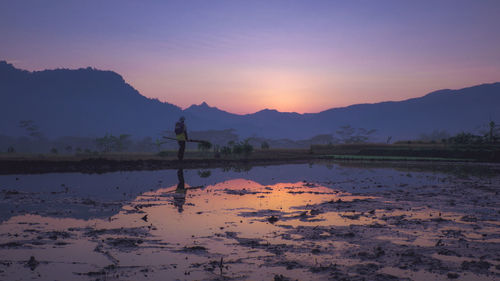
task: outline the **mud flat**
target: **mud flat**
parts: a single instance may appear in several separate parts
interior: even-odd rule
[[[500,165],[408,163],[367,164],[322,162],[236,169],[197,169],[121,172],[101,174],[74,173],[0,176],[0,280],[421,280],[500,280]]]

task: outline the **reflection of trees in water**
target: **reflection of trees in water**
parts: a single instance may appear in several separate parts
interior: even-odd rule
[[[333,162],[341,167],[350,168],[388,168],[403,172],[429,172],[446,174],[455,176],[459,178],[478,177],[497,177],[500,173],[500,166],[495,166],[487,164],[471,163],[450,163],[444,162],[440,163],[426,162],[407,162],[403,161],[393,162],[382,162],[360,161],[358,162]]]
[[[199,169],[198,174],[201,178],[207,178],[211,176],[211,171],[209,170],[200,170]]]
[[[226,166],[222,167],[222,171],[224,172],[228,172],[232,171],[237,172],[246,172],[250,171],[253,167],[252,165],[241,164],[237,164],[237,165]]]

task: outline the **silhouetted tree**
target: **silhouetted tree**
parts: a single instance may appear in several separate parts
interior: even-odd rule
[[[481,137],[483,136],[474,135],[470,133],[467,133],[463,132],[449,138],[449,143],[458,144],[481,144],[485,142],[485,138]]]
[[[231,154],[232,150],[232,148],[228,146],[224,146],[220,149],[220,153],[225,156],[227,156]]]
[[[111,135],[107,134],[105,136],[100,138],[96,138],[96,144],[99,149],[103,152],[110,152],[113,146],[113,138],[115,138]]]
[[[500,137],[500,126],[496,125],[494,121],[490,121],[489,126],[489,141],[492,143],[496,143],[497,139],[499,139]]]
[[[136,143],[135,146],[138,151],[153,151],[155,147],[155,143],[154,143],[152,138],[150,137],[146,137]]]
[[[332,135],[328,134],[320,134],[322,135],[317,135],[311,138],[311,143],[314,144],[330,144],[336,142],[336,141]]]
[[[448,139],[450,136],[450,134],[444,130],[435,130],[428,134],[420,134],[419,139],[420,140],[428,142],[437,141],[444,139]]]
[[[161,146],[162,146],[164,142],[162,140],[158,139],[156,139],[155,143],[154,143],[159,153],[161,150]]]
[[[243,149],[243,153],[247,156],[248,156],[252,153],[254,149],[252,145],[249,144],[248,140],[245,140],[243,144],[242,143]]]
[[[96,139],[96,143],[99,149],[103,152],[108,152],[113,151],[120,152],[126,150],[130,143],[130,135],[126,134],[122,134],[117,137],[110,134],[106,134],[104,137]]]
[[[239,155],[244,154],[245,156],[249,156],[253,151],[253,146],[249,144],[249,140],[247,139],[246,141],[240,142],[234,144],[232,149],[232,153]]]
[[[345,125],[340,127],[340,129],[336,131],[337,135],[339,135],[342,142],[347,144],[352,143],[363,143],[367,141],[368,141],[370,135],[371,135],[377,131],[378,130],[374,129],[354,128],[349,125]]]
[[[122,134],[120,135],[114,139],[114,147],[115,151],[121,152],[122,151],[127,150],[131,142],[130,139],[131,135],[129,134]]]
[[[266,141],[265,141],[261,143],[261,149],[266,150],[270,148],[269,143]]]
[[[206,142],[205,141],[198,143],[198,149],[204,152],[205,152],[211,149],[212,148],[212,144],[210,142]]]

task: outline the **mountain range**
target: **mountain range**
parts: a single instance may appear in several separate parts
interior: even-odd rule
[[[401,101],[383,102],[371,104],[360,104],[327,110],[317,113],[308,113],[304,114],[280,112],[270,109],[262,110],[252,114],[240,115],[220,110],[205,103],[194,105],[184,110],[172,104],[143,96],[115,72],[98,70],[93,68],[44,70],[31,72],[19,69],[4,61],[0,61],[0,135],[18,136],[26,135],[26,131],[19,126],[21,120],[33,120],[46,137],[74,136],[97,137],[109,133],[117,135],[126,133],[136,137],[157,137],[164,131],[171,131],[176,120],[181,116],[186,117],[189,130],[199,131],[233,129],[242,139],[251,136],[275,139],[305,139],[321,134],[335,134],[341,126],[348,125],[354,128],[376,129],[373,138],[379,141],[391,136],[393,140],[415,138],[424,133],[440,130],[453,134],[463,131],[473,131],[491,121],[500,121],[500,83],[484,84],[456,90],[439,90],[420,97]]]

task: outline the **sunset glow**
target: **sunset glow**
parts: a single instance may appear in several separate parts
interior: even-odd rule
[[[251,113],[266,108],[283,111],[316,112],[334,107],[418,97],[435,90],[446,88],[455,89],[478,84],[498,81],[500,76],[500,38],[496,32],[500,27],[500,5],[498,1],[420,1],[416,2],[384,1],[347,2],[343,1],[163,1],[143,3],[135,1],[77,2],[4,1],[0,5],[0,29],[3,38],[0,58],[28,70],[91,67],[116,71],[143,95],[175,104],[183,108],[206,101],[210,105],[235,113]]]

